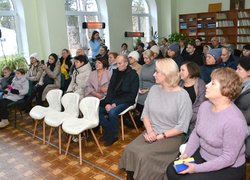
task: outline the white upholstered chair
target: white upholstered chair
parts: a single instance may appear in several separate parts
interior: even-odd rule
[[[61,126],[62,124],[65,120],[66,119],[70,117],[75,117],[75,118],[79,116],[79,98],[80,98],[79,94],[75,93],[68,93],[62,96],[61,102],[64,108],[64,111],[62,112],[55,111],[51,111],[48,113],[46,115],[44,119],[44,120],[46,124],[47,125],[51,127],[48,139],[48,145],[50,142],[51,135],[52,133],[52,129],[58,127],[59,146],[59,154],[61,154]]]
[[[33,137],[35,137],[35,135],[37,128],[38,121],[42,121],[48,112],[52,111],[56,111],[60,112],[61,110],[61,104],[62,90],[58,89],[53,89],[48,92],[46,96],[46,99],[49,105],[46,107],[38,105],[34,106],[29,113],[30,116],[35,120],[35,124],[33,132]],[[45,124],[43,120],[43,143],[44,145],[45,143]]]
[[[74,135],[78,135],[79,141],[79,152],[80,164],[82,164],[82,154],[81,137],[81,133],[89,129],[92,134],[95,141],[102,155],[104,153],[103,152],[100,146],[99,142],[94,133],[92,129],[93,128],[97,127],[99,124],[99,105],[100,101],[98,98],[94,97],[86,97],[81,100],[79,107],[83,115],[83,117],[81,118],[77,118],[73,117],[73,116],[66,119],[63,123],[62,127],[63,131],[69,134],[70,135],[68,141],[66,150],[65,155],[67,155],[67,154],[71,140],[71,136]]]

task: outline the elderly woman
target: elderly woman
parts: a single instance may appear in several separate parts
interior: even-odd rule
[[[235,101],[235,103],[237,106],[242,112],[246,119],[248,126],[248,136],[246,140],[246,155],[249,160],[250,158],[250,102],[249,104],[250,96],[250,56],[242,56],[240,59],[238,66],[236,71],[238,75],[242,78],[243,82],[243,87],[240,95]]]
[[[104,58],[100,57],[97,57],[95,64],[96,70],[92,71],[87,82],[86,93],[85,91],[85,96],[93,96],[99,98],[97,99],[102,99],[106,96],[108,87],[110,80],[111,76],[108,70],[107,71],[108,65],[108,60]]]
[[[245,148],[244,141],[247,135],[247,127],[245,119],[243,115],[233,102],[233,101],[240,93],[242,84],[240,78],[232,68],[221,68],[213,71],[211,75],[211,82],[206,85],[206,97],[209,101],[202,103],[199,109],[197,121],[196,125],[187,143],[186,149],[180,158],[185,159],[192,156],[195,160],[196,164],[192,163],[184,163],[189,167],[178,174],[174,171],[173,165],[169,165],[167,173],[170,180],[209,180],[213,179],[228,180],[239,180],[244,179],[245,173]]]
[[[194,128],[196,122],[197,114],[200,105],[205,99],[205,84],[203,80],[201,79],[200,78],[200,69],[198,65],[196,63],[187,61],[182,64],[180,68],[180,74],[181,80],[179,85],[185,89],[188,93],[191,99],[192,103],[193,110],[193,114],[192,118],[190,122],[188,134],[191,133]]]
[[[8,109],[8,104],[12,103],[24,98],[24,96],[28,93],[29,87],[29,83],[27,79],[25,77],[25,70],[23,69],[17,69],[16,72],[15,76],[13,79],[12,83],[4,90],[4,94],[3,99],[0,100],[0,117],[1,121],[0,124],[0,128],[3,128],[9,125],[8,116],[8,112],[7,107]]]
[[[178,149],[182,141],[182,134],[187,132],[190,120],[192,116],[192,104],[188,94],[184,89],[178,86],[179,80],[179,70],[177,64],[171,59],[160,59],[156,61],[156,71],[154,75],[157,85],[152,86],[147,97],[141,118],[147,131],[144,132],[127,146],[119,162],[119,168],[127,170],[127,179],[145,180],[146,179],[166,179],[166,169],[170,162],[174,160],[178,154]]]

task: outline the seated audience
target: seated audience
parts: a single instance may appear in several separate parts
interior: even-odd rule
[[[237,63],[235,59],[234,58],[232,53],[228,47],[223,47],[221,48],[222,50],[221,56],[222,62],[220,64],[221,67],[229,67],[235,70],[236,70],[237,66]]]
[[[13,102],[15,102],[24,98],[24,96],[28,93],[29,89],[29,83],[25,76],[25,70],[23,69],[17,69],[11,85],[7,86],[8,87],[4,90],[4,94],[3,99],[0,100],[0,117],[1,121],[0,124],[0,128],[3,128],[9,125],[8,116],[8,105]]]
[[[208,53],[206,57],[206,60],[203,68],[201,73],[201,77],[204,81],[206,84],[210,82],[211,81],[210,76],[213,70],[214,70],[220,67],[221,59],[221,48],[217,48],[219,49],[211,49]]]
[[[138,101],[137,102],[136,108],[139,112],[141,116],[141,114],[143,110],[145,100],[147,97],[149,91],[152,86],[155,85],[155,79],[153,76],[153,75],[155,72],[155,64],[154,55],[152,51],[151,50],[147,50],[143,52],[144,61],[145,63],[142,67],[140,76],[139,77],[140,84],[139,89]],[[135,120],[138,127],[142,127],[143,125],[142,121],[140,119],[136,118]],[[129,127],[133,127],[135,126],[131,124],[131,121],[126,121],[126,125]]]
[[[192,102],[193,115],[192,116],[189,127],[188,132],[188,134],[190,134],[194,128],[195,124],[196,124],[197,114],[199,107],[201,104],[205,99],[205,85],[204,81],[200,78],[200,69],[198,65],[196,63],[192,62],[185,62],[181,65],[180,70],[180,76],[181,80],[179,85],[185,89],[187,91]]]
[[[182,57],[186,55],[187,53],[186,48],[185,39],[181,38],[179,41],[179,52]],[[173,44],[175,44],[174,42]]]
[[[112,76],[112,74],[114,69],[117,69],[117,64],[116,59],[118,55],[118,53],[114,52],[110,52],[108,56],[109,67],[108,70]]]
[[[3,71],[0,79],[0,94],[1,92],[0,98],[0,100],[3,94],[2,93],[7,87],[7,86],[11,84],[13,79],[15,75],[9,67],[5,67],[4,69],[3,67]]]
[[[86,91],[85,92],[85,96],[91,96],[99,98],[97,99],[101,99],[105,98],[110,80],[111,76],[108,70],[107,71],[108,66],[108,62],[105,58],[97,57],[95,63],[96,70],[92,71],[87,81]]]
[[[206,97],[208,100],[201,104],[198,112],[196,125],[189,138],[184,152],[179,159],[185,159],[189,157],[193,157],[196,163],[185,163],[188,167],[187,169],[177,174],[174,169],[173,164],[169,164],[167,171],[168,179],[175,180],[210,180],[214,179],[225,180],[240,180],[244,179],[246,170],[245,159],[245,148],[244,141],[247,135],[247,128],[246,121],[242,113],[233,102],[237,98],[241,91],[242,82],[236,72],[230,68],[220,68],[213,71],[211,75],[211,82],[206,85]]]
[[[137,45],[137,49],[136,50],[139,54],[139,59],[138,63],[142,65],[144,64],[144,61],[143,54],[145,46],[144,43],[140,43]]]
[[[85,55],[85,50],[82,48],[80,48],[76,50],[76,56],[80,56],[78,55],[86,56],[84,58],[88,61],[86,62],[84,63],[89,65],[88,66],[91,68],[91,66],[88,60],[88,58],[86,54]],[[72,60],[72,63],[69,73],[71,77],[75,68],[74,61],[74,57]]]
[[[108,89],[107,95],[104,100],[101,101],[99,110],[99,114],[100,124],[104,129],[104,134],[103,138],[105,146],[109,146],[118,140],[118,115],[127,108],[135,103],[135,99],[137,95],[139,86],[139,79],[136,71],[132,70],[129,65],[127,56],[119,55],[117,58],[117,69],[115,69],[111,78],[110,83]]]
[[[145,102],[143,113],[141,118],[145,126],[146,130],[126,147],[122,156],[119,162],[119,168],[127,170],[127,179],[142,179],[159,180],[166,179],[166,167],[175,159],[178,154],[178,149],[182,142],[183,134],[187,132],[190,120],[192,116],[192,104],[188,94],[184,89],[178,86],[179,80],[179,69],[176,63],[171,59],[160,59],[156,61],[156,71],[154,75],[157,85],[152,86]]]
[[[121,48],[121,53],[119,53],[123,55],[127,55],[131,52],[128,50],[128,46],[127,43],[122,43]]]
[[[242,55],[243,56],[249,57],[250,55],[250,44],[246,44],[248,45],[243,46]]]
[[[203,64],[202,58],[196,51],[196,46],[192,43],[188,43],[187,45],[186,52],[187,50],[187,54],[183,56],[184,61],[190,61],[195,63],[200,66],[204,65]]]
[[[166,54],[168,50],[170,43],[169,43],[167,38],[163,38],[163,41],[162,39],[160,49],[162,55],[164,56],[162,57],[166,57]]]
[[[72,79],[67,90],[67,92],[72,92],[76,93],[80,95],[80,99],[82,99],[84,96],[86,90],[87,84],[88,79],[91,72],[91,67],[88,61],[87,56],[81,55],[74,57],[74,62],[75,68],[72,75]]]
[[[108,59],[108,53],[109,51],[107,46],[104,45],[100,47],[99,52],[99,54],[95,57],[98,58],[96,57],[101,57],[107,59]]]
[[[137,51],[133,51],[131,52],[130,52],[128,56],[129,60],[130,67],[136,71],[138,75],[140,75],[142,66],[138,63],[139,59],[139,53]]]
[[[195,52],[197,52],[199,56],[202,56],[203,50],[202,42],[202,38],[196,38],[195,41],[195,45],[196,49],[195,47]]]
[[[178,44],[173,43],[173,44],[170,45],[167,53],[167,57],[171,58],[175,61],[178,66],[179,68],[180,66],[184,60],[183,59],[183,58],[180,54],[180,49]],[[185,53],[186,52],[185,54],[187,53],[185,49]]]
[[[70,73],[70,69],[72,65],[72,63],[71,59],[72,59],[70,51],[67,49],[63,49],[62,51],[62,55],[60,59],[61,71],[62,76],[63,74],[64,83],[64,87],[61,87],[64,93],[67,89],[69,85],[71,80]]]
[[[46,65],[43,65],[43,73],[39,81],[36,85],[36,90],[35,88],[36,96],[36,101],[38,105],[42,105],[43,104],[42,101],[45,101],[46,96],[49,90],[55,89],[59,89],[60,87],[61,82],[60,63],[58,60],[58,56],[54,53],[53,53],[49,55],[49,57],[48,61]]]
[[[249,160],[250,158],[250,102],[249,104],[250,100],[250,56],[248,57],[241,56],[238,66],[236,71],[238,75],[242,78],[243,82],[243,87],[240,95],[235,101],[236,106],[240,109],[243,114],[244,115],[247,122],[248,128],[248,136],[245,142],[246,142],[246,156]]]
[[[26,73],[26,78],[30,81],[31,81],[33,85],[36,85],[40,79],[41,76],[43,72],[42,65],[39,61],[38,56],[38,54],[36,53],[34,53],[30,55],[30,66],[27,72]]]
[[[222,47],[219,41],[218,37],[214,36],[216,37],[212,37],[211,40],[212,45],[211,48],[213,49],[222,48]]]
[[[163,57],[163,56],[161,52],[159,47],[157,45],[153,45],[150,49],[154,54],[154,59],[164,58]]]

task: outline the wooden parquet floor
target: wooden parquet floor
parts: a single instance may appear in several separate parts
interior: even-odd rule
[[[37,179],[52,180],[56,179],[69,180],[75,180],[79,179],[84,180],[104,180],[125,179],[125,172],[118,169],[118,163],[123,151],[127,144],[135,138],[138,134],[135,130],[125,129],[125,141],[120,140],[109,147],[105,147],[101,144],[104,154],[102,155],[91,137],[87,138],[87,147],[85,144],[83,139],[82,145],[83,163],[81,166],[79,163],[78,143],[71,142],[68,155],[64,156],[64,150],[66,149],[67,135],[63,132],[62,139],[62,148],[63,152],[59,156],[58,149],[58,142],[57,129],[52,134],[51,145],[43,145],[41,138],[42,138],[42,124],[38,125],[37,133],[37,137],[33,138],[32,133],[34,125],[34,121],[26,113],[22,119],[18,113],[17,120],[17,128],[15,128],[11,125],[4,129],[0,129],[0,180],[22,180]],[[46,141],[49,133],[49,128],[46,128]],[[98,130],[96,134],[97,138],[101,136]],[[13,122],[14,117],[10,117],[10,122]]]
[[[52,134],[51,144],[43,145],[41,138],[42,138],[42,124],[38,125],[37,136],[33,139],[32,134],[34,124],[33,120],[26,113],[22,119],[18,114],[17,129],[10,125],[6,128],[0,130],[0,180],[60,180],[107,180],[126,179],[126,175],[124,171],[118,169],[118,163],[123,151],[127,144],[133,140],[138,134],[135,130],[125,129],[125,141],[120,140],[109,147],[105,147],[101,144],[104,154],[102,155],[91,137],[87,138],[87,147],[83,140],[82,144],[83,164],[79,165],[78,152],[78,143],[71,142],[68,155],[64,156],[64,150],[66,149],[67,137],[65,133],[62,136],[62,154],[59,156],[58,149],[58,144],[57,129]],[[247,169],[247,180],[250,180],[250,162],[248,162]],[[46,139],[47,141],[49,128],[46,128]],[[13,122],[13,113],[11,113],[10,121]],[[100,135],[99,130],[96,135],[99,139]]]

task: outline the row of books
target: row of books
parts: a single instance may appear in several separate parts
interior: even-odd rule
[[[216,35],[223,35],[223,30],[221,29],[216,29]]]
[[[242,50],[244,45],[246,44],[237,44],[237,49]]]
[[[250,36],[237,36],[237,42],[250,42]]]
[[[227,19],[227,15],[224,13],[216,13],[216,19],[218,20],[223,19]]]
[[[237,33],[240,34],[244,34],[242,35],[246,34],[250,34],[250,29],[242,28],[238,29],[237,28]]]
[[[206,18],[181,18],[180,17],[179,22],[188,22],[186,21],[192,22],[197,20],[198,21],[205,21],[203,20],[210,21],[215,19],[212,17],[208,17]]]
[[[240,26],[250,26],[250,20],[245,20],[247,19],[243,20],[238,20],[238,21],[237,25]]]
[[[249,18],[250,17],[250,13],[245,11],[241,11],[239,12],[238,13],[238,18]]]
[[[216,27],[233,27],[234,26],[234,22],[230,20],[225,20],[221,21],[217,21],[216,23]]]
[[[183,22],[190,21],[188,22],[196,21],[196,18],[181,18],[180,17],[179,22]]]

